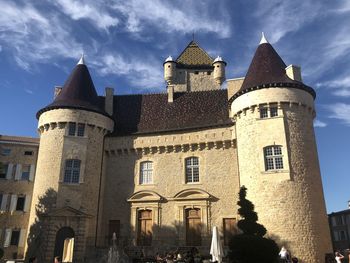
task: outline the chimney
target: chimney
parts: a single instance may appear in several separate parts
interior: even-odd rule
[[[55,86],[54,91],[54,99],[60,94],[62,90],[62,86]]]
[[[286,73],[288,77],[294,80],[302,82],[301,72],[301,68],[299,66],[293,65],[288,65],[290,66],[286,67]]]
[[[113,105],[114,93],[114,89],[109,87],[106,87],[105,90],[105,110],[111,117],[113,114]]]
[[[174,100],[174,85],[169,85],[167,86],[168,96],[168,103],[172,103]]]

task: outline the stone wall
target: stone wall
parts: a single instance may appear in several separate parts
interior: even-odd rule
[[[259,220],[268,230],[268,234],[277,240],[280,245],[285,245],[293,255],[301,259],[301,262],[324,262],[325,253],[332,252],[329,230],[327,220],[313,126],[314,108],[312,95],[304,91],[291,88],[269,88],[245,93],[232,102],[231,112],[236,121],[237,144],[240,176],[240,182],[248,188],[247,196],[254,204],[259,216]],[[283,169],[273,171],[266,171],[263,148],[270,145],[282,145]],[[278,116],[270,118],[260,118],[260,108],[278,106]]]
[[[103,214],[99,232],[104,236],[108,235],[108,228],[109,220],[121,220],[121,236],[130,238],[129,242],[136,244],[137,210],[152,209],[153,221],[153,245],[163,248],[169,246],[182,246],[186,245],[184,213],[185,209],[194,207],[201,209],[202,235],[202,246],[210,247],[211,226],[218,226],[222,232],[223,218],[237,218],[237,195],[239,188],[239,181],[237,167],[237,154],[235,142],[235,136],[233,128],[219,128],[193,132],[185,132],[177,134],[113,138],[107,138],[105,150],[106,150],[104,182]],[[192,156],[199,157],[199,167],[200,181],[196,183],[185,183],[185,159]],[[153,184],[139,184],[140,164],[144,161],[153,161]]]

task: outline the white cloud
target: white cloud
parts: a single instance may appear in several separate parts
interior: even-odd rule
[[[333,89],[332,92],[333,95],[344,97],[350,97],[350,76],[346,76],[344,77],[340,77],[337,79],[317,83],[316,86],[318,88],[328,88]]]
[[[34,93],[32,90],[28,89],[24,89],[25,92],[31,95]]]
[[[176,32],[184,33],[203,32],[212,32],[217,34],[223,38],[228,38],[231,34],[229,16],[224,8],[221,8],[219,4],[213,5],[209,3],[198,2],[178,1],[174,4],[170,1],[153,0],[152,2],[146,1],[131,0],[127,1],[121,0],[117,0],[112,7],[117,11],[120,12],[122,16],[126,18],[126,26],[127,31],[137,33],[151,26],[163,32],[167,32],[171,33]],[[212,9],[220,8],[220,16],[215,15]]]
[[[119,22],[119,19],[113,16],[107,12],[106,8],[101,5],[102,4],[98,5],[99,1],[63,0],[56,0],[52,3],[54,3],[61,8],[64,13],[70,16],[73,20],[86,19],[92,22],[92,24],[98,28],[104,29],[108,29],[110,27],[117,26]]]
[[[321,121],[317,119],[315,119],[314,122],[314,127],[321,127],[322,128],[327,126],[327,123]]]
[[[332,118],[336,119],[341,120],[345,125],[350,126],[350,104],[340,103],[336,103],[331,105],[326,106],[326,107],[331,113],[328,118]]]
[[[7,46],[13,53],[14,59],[19,66],[26,70],[31,71],[33,66],[37,63],[48,63],[51,57],[62,58],[74,58],[83,50],[82,45],[76,42],[73,35],[70,31],[70,28],[63,23],[59,18],[53,15],[48,19],[33,6],[29,4],[22,5],[0,0],[1,9],[0,24],[0,42],[3,46]]]
[[[308,0],[309,1],[299,0],[290,1],[272,0],[261,0],[254,15],[260,20],[261,25],[261,30],[267,32],[267,36],[270,43],[276,43],[288,33],[297,31],[301,28],[306,24],[314,19],[319,16],[321,5],[318,1],[314,1]]]
[[[94,63],[98,71],[101,75],[114,74],[112,75],[124,76],[135,87],[142,89],[151,89],[154,91],[164,89],[164,85],[163,74],[161,66],[155,63],[145,62],[146,61],[155,61],[155,59],[145,59],[141,61],[137,57],[127,59],[119,54],[113,53],[102,56],[100,60]]]

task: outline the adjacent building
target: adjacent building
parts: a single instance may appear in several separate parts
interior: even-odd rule
[[[349,203],[349,208],[345,210],[334,212],[328,215],[330,230],[331,228],[331,235],[332,239],[333,247],[336,250],[344,251],[345,250],[350,249],[350,200]]]
[[[18,216],[28,221],[27,225],[9,225],[4,227],[5,239],[12,243],[13,229],[21,229],[28,236],[25,250],[28,256],[37,255],[40,262],[48,262],[58,255],[68,261],[81,262],[97,255],[98,248],[107,247],[114,232],[120,247],[128,251],[141,247],[146,254],[186,247],[195,247],[208,254],[213,226],[218,226],[225,246],[230,236],[237,233],[237,204],[239,188],[244,184],[248,189],[248,198],[254,203],[260,221],[279,245],[284,245],[303,262],[324,262],[325,253],[332,252],[331,241],[324,200],[313,126],[315,91],[302,82],[300,67],[287,65],[263,36],[245,77],[226,80],[225,61],[220,57],[214,59],[193,40],[175,60],[169,56],[164,63],[165,93],[115,95],[113,88],[107,88],[104,97],[97,94],[87,66],[82,57],[61,89],[56,87],[54,101],[37,112],[40,145],[33,143],[32,162],[3,156],[6,172],[21,163],[21,171],[29,171],[28,180],[19,180],[23,173],[12,172],[12,178],[2,180],[13,185],[26,183],[30,189],[11,191],[8,187],[0,188],[7,197],[6,218],[2,215],[0,220],[11,217],[12,195],[14,200],[32,192],[30,214],[22,210]],[[35,184],[31,174],[36,163]],[[221,87],[227,81],[227,90]],[[6,247],[7,256],[10,250]]]
[[[24,250],[28,228],[29,215],[34,182],[35,168],[37,160],[39,145],[39,139],[36,138],[9,136],[0,135],[0,162],[3,166],[0,172],[0,247],[3,247],[5,252],[5,258],[22,258],[24,255]]]

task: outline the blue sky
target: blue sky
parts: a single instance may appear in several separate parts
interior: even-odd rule
[[[294,64],[301,66],[304,83],[314,87],[317,93],[316,105],[317,113],[315,125],[321,169],[328,212],[346,209],[349,198],[350,138],[350,1],[338,1],[296,0],[292,1],[266,0],[255,1],[247,0],[236,1],[162,0],[108,0],[104,1],[92,0],[77,1],[73,0],[13,1],[0,0],[0,67],[1,115],[0,134],[27,136],[37,136],[35,112],[52,101],[54,86],[62,85],[83,52],[98,93],[102,95],[106,85],[115,88],[117,94],[165,92],[162,64],[167,55],[177,57],[190,41],[194,31],[196,40],[212,57],[221,56],[228,62],[226,74],[228,78],[241,77],[245,75],[263,31],[287,65]]]

